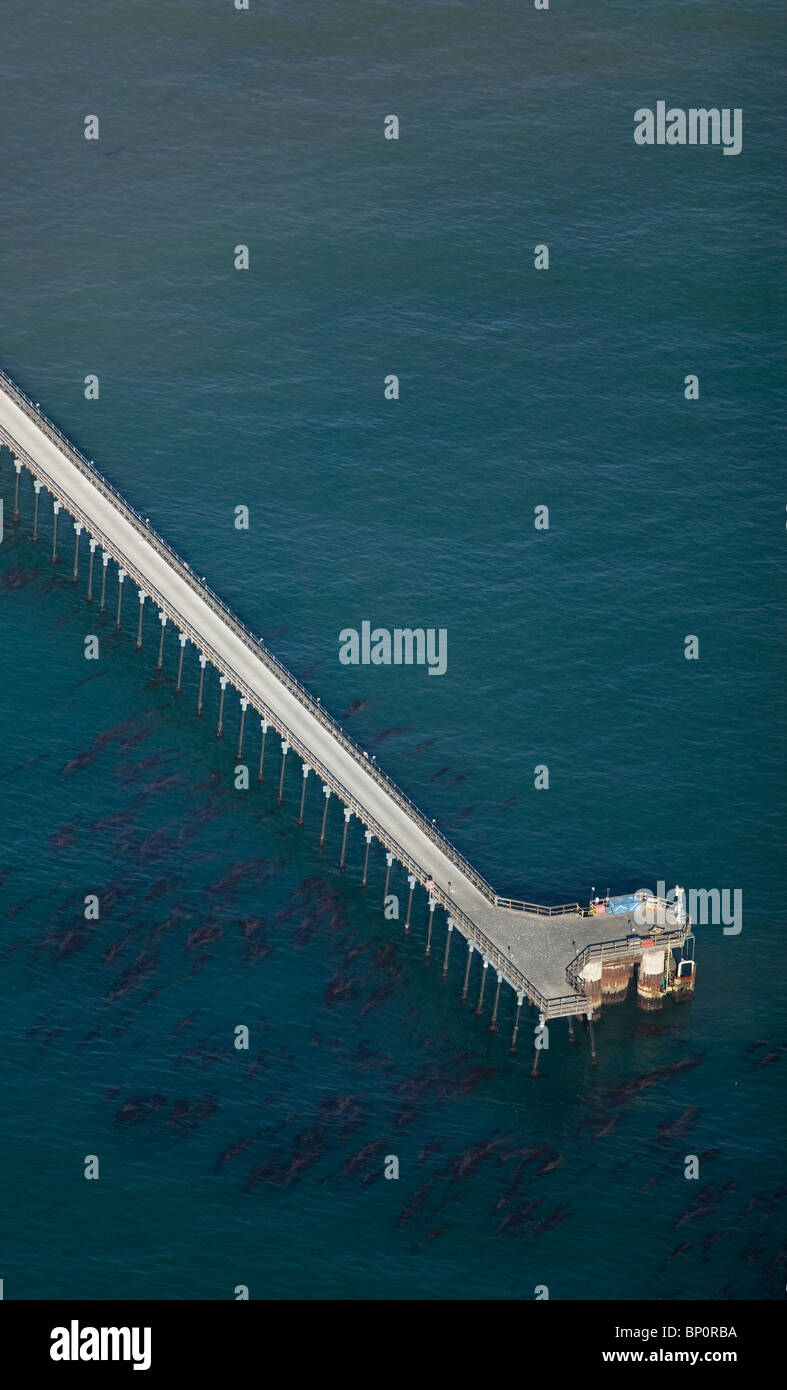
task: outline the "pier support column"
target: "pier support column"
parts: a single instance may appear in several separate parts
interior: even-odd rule
[[[298,826],[303,826],[304,822],[304,815],[305,799],[308,776],[311,770],[308,766],[304,764],[302,770],[302,787],[299,811],[297,822]]]
[[[19,503],[19,497],[20,479],[22,467],[22,462],[18,459],[14,459],[14,466],[16,474],[14,499],[13,522],[17,524],[20,520]]]
[[[534,1057],[531,1069],[531,1079],[538,1076],[539,1057],[541,1048],[539,1047],[540,1031],[543,1027],[545,1022],[545,1018],[543,1014],[539,1014],[539,1022],[535,1037],[534,1048]]]
[[[637,981],[637,1001],[640,1007],[648,1011],[660,1008],[663,1003],[662,981],[665,969],[665,953],[663,948],[655,948],[650,946],[643,949],[640,962]]]
[[[517,1050],[517,1040],[520,1022],[521,1011],[524,1000],[524,996],[521,992],[517,994],[517,1003],[514,1026],[510,1048],[511,1054],[515,1054]]]
[[[137,635],[136,644],[136,649],[141,650],[143,643],[143,624],[144,606],[146,595],[140,591],[138,595],[139,601],[139,614]]]
[[[267,720],[262,718],[260,722],[261,728],[261,746],[257,782],[263,781],[263,769],[265,749],[266,737],[269,725]]]
[[[290,745],[286,740],[283,740],[281,745],[282,757],[279,783],[277,801],[280,805],[283,800],[283,788],[285,772],[286,758]]]
[[[393,862],[393,856],[391,852],[386,852],[386,872],[383,899],[383,907],[385,904],[388,894],[391,870]]]
[[[53,539],[52,562],[54,565],[57,561],[57,540],[58,520],[59,512],[61,508],[61,503],[54,499],[53,506],[54,519],[53,524]]]
[[[180,693],[182,686],[182,678],[184,655],[187,638],[185,633],[179,632],[178,637],[180,648],[176,689],[176,693]]]
[[[497,982],[492,1014],[489,1029],[490,1032],[498,1032],[498,1027],[497,1018],[499,1001],[503,976],[501,972],[497,972]]]
[[[165,632],[167,621],[167,615],[163,611],[159,611],[158,615],[161,626],[161,630],[157,663],[157,670],[162,670],[163,666],[163,659]]]
[[[371,831],[367,829],[364,834],[366,845],[362,881],[361,887],[366,887],[367,885],[370,848],[373,836]]]
[[[602,989],[602,998],[605,1003],[611,1003],[623,1001],[626,997],[629,983],[633,970],[633,964],[629,962],[615,962],[611,963],[604,961],[602,967],[601,985]]]
[[[467,998],[469,985],[469,978],[471,967],[473,954],[475,947],[474,942],[468,942],[468,952],[466,968],[461,996],[463,1000]]]
[[[431,946],[434,917],[434,912],[436,905],[436,900],[430,896],[428,900],[428,927],[425,954],[428,958],[431,952]]]
[[[451,942],[454,925],[452,920],[449,916],[447,923],[447,933],[442,972],[443,978],[447,975]]]
[[[575,1044],[574,1022],[573,1015],[568,1015],[568,1037],[571,1044]]]
[[[600,1007],[602,996],[602,961],[600,956],[587,961],[580,972],[579,978],[582,984],[583,992],[593,1009]]]
[[[223,715],[226,690],[228,683],[228,678],[222,674],[220,677],[220,698],[216,738],[221,739],[223,735]]]
[[[99,543],[92,537],[89,541],[89,569],[88,576],[87,599],[88,604],[92,602],[93,576],[94,571],[95,553]]]
[[[237,756],[239,762],[242,756],[244,734],[246,713],[248,706],[248,700],[243,696],[240,701],[241,715]]]
[[[596,1065],[597,1061],[592,1011],[590,1011],[586,1014],[592,1065]]]
[[[78,581],[78,572],[80,540],[83,527],[80,522],[74,521],[75,541],[74,563],[72,575],[72,583],[76,584]]]
[[[203,698],[205,670],[207,663],[207,658],[202,652],[199,656],[200,672],[197,709],[197,715],[201,716],[203,712]]]
[[[99,612],[104,613],[106,605],[106,588],[107,572],[110,556],[108,552],[102,550],[102,581]]]
[[[409,931],[413,897],[416,884],[416,878],[412,875],[408,875],[409,894],[404,927],[406,933]]]
[[[345,867],[345,860],[346,844],[347,840],[349,823],[353,812],[349,808],[345,808],[344,813],[344,826],[339,867],[342,871]]]
[[[121,625],[122,600],[123,596],[123,585],[126,575],[124,570],[120,569],[118,573],[118,599],[116,617],[116,630],[120,631]]]
[[[34,500],[34,516],[33,533],[32,538],[34,542],[38,542],[38,523],[40,495],[42,485],[39,479],[34,479],[33,485],[35,497]]]
[[[329,802],[331,795],[331,788],[324,784],[322,789],[325,800],[324,808],[322,817],[320,837],[318,846],[321,850],[324,845]]]
[[[484,958],[481,983],[478,1002],[475,1012],[477,1016],[481,1016],[483,1009],[483,1001],[489,963],[488,959]]]

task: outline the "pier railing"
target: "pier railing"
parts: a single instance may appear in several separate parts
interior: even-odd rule
[[[566,968],[567,981],[578,989],[582,987],[581,973],[586,964],[593,958],[611,962],[630,958],[633,953],[641,948],[644,939],[648,939],[648,929],[644,929],[643,934],[632,933],[625,937],[590,944],[577,954]],[[669,931],[659,931],[653,937],[654,949],[680,946],[690,933],[690,923],[687,918],[685,925],[677,929]]]
[[[567,915],[581,915],[582,909],[579,903],[575,902],[554,906],[547,906],[495,895],[494,902],[496,906],[504,909],[526,913],[546,916]]]

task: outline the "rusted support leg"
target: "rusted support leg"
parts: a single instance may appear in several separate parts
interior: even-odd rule
[[[597,1061],[593,1023],[592,1012],[588,1012],[587,1017],[588,1034],[589,1038],[592,1065],[596,1065]]]
[[[501,972],[497,972],[497,982],[491,1019],[489,1027],[489,1031],[494,1032],[498,1031],[497,1015],[502,982],[503,977]]]
[[[361,887],[366,887],[367,885],[370,848],[373,836],[371,831],[367,829],[364,834],[366,845],[362,881]]]
[[[228,678],[222,674],[220,677],[220,696],[218,718],[216,738],[220,740],[223,736],[223,715],[226,689],[228,684]]]
[[[89,566],[87,596],[87,602],[91,604],[93,595],[93,579],[95,555],[98,543],[95,539],[89,539]]]
[[[281,745],[282,755],[279,784],[277,798],[278,805],[283,803],[283,791],[287,753],[288,753],[290,745],[286,740],[283,740]]]
[[[349,808],[345,808],[344,813],[344,826],[339,867],[342,871],[345,867],[345,859],[346,847],[349,823],[353,812]]]
[[[325,802],[322,819],[319,843],[319,848],[323,848],[325,839],[327,817],[329,802],[331,795],[331,790],[327,785],[323,785],[323,793],[325,798]]]
[[[200,675],[198,695],[197,714],[201,717],[203,710],[203,697],[205,669],[207,664],[207,659],[204,654],[200,654],[199,658],[200,670]]]
[[[104,614],[106,603],[106,585],[108,565],[110,556],[107,552],[102,551],[102,581],[100,603],[100,612]]]
[[[122,602],[123,594],[123,586],[125,578],[125,573],[121,568],[118,573],[118,599],[116,617],[116,631],[121,629]]]
[[[74,522],[75,538],[75,543],[74,564],[72,574],[72,581],[75,585],[78,580],[79,552],[80,544],[80,539],[83,528],[81,522]]]
[[[545,1033],[545,1017],[540,1013],[538,1026],[535,1031],[534,1054],[533,1064],[531,1070],[531,1077],[535,1078],[538,1074],[540,1052],[545,1044],[543,1040]]]
[[[428,958],[431,952],[431,946],[434,917],[434,912],[436,904],[436,899],[429,897],[428,926],[425,954]]]
[[[184,655],[187,638],[185,633],[179,633],[178,638],[180,648],[176,688],[176,693],[180,693],[182,688],[182,679]]]
[[[452,936],[454,928],[453,921],[449,918],[447,924],[447,933],[442,972],[443,977],[447,976],[450,949]]]
[[[475,1011],[477,1016],[481,1016],[483,1009],[483,1001],[489,963],[488,959],[484,959],[483,964],[482,977],[479,995],[478,1003]]]
[[[307,766],[303,764],[302,773],[302,788],[300,802],[299,813],[297,821],[298,826],[302,826],[304,822],[304,815],[305,799],[308,776],[311,769]]]
[[[138,628],[136,644],[136,649],[141,650],[143,643],[143,623],[144,605],[146,597],[144,593],[140,592],[138,596],[139,598],[139,613]]]
[[[159,610],[159,619],[161,626],[161,630],[158,654],[157,663],[157,670],[162,670],[163,666],[164,643],[165,635],[165,631],[167,623],[167,615],[163,612]]]
[[[405,921],[404,926],[405,932],[409,931],[411,915],[413,896],[416,883],[416,878],[412,875],[408,875],[409,895]]]
[[[261,721],[261,742],[260,755],[257,781],[263,781],[263,769],[266,737],[269,725],[267,720],[263,718]]]
[[[242,756],[244,734],[246,713],[248,706],[248,700],[242,697],[240,701],[241,713],[241,717],[239,733],[239,738],[237,754],[237,759],[239,762]]]
[[[468,952],[466,968],[463,986],[461,994],[461,999],[466,999],[468,994],[469,978],[473,954],[475,947],[473,942],[468,942]]]
[[[524,999],[523,993],[517,995],[517,1005],[513,1032],[510,1051],[513,1055],[517,1050],[517,1038],[519,1029],[521,1010]]]

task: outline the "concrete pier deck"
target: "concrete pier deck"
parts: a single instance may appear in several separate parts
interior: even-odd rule
[[[576,903],[563,911],[524,905],[508,908],[483,878],[304,688],[117,491],[4,373],[0,373],[0,440],[144,593],[249,705],[247,728],[251,735],[251,710],[268,722],[321,781],[386,849],[446,910],[455,927],[522,998],[530,998],[545,1018],[587,1011],[586,997],[570,983],[566,972],[576,954],[592,944],[640,930],[629,919],[584,917]]]

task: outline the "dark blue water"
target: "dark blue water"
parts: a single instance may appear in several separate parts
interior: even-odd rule
[[[30,480],[23,478],[23,524],[10,526],[14,473],[2,455],[6,532],[0,551],[2,702],[2,1269],[6,1298],[231,1298],[242,1283],[253,1297],[519,1297],[547,1283],[552,1298],[768,1298],[783,1297],[784,874],[781,856],[784,494],[777,466],[785,435],[780,369],[778,5],[557,0],[547,15],[519,3],[268,4],[238,15],[229,3],[8,3],[0,68],[3,365],[379,760],[500,891],[548,902],[671,882],[743,891],[743,931],[698,927],[696,997],[644,1016],[631,998],[597,1023],[598,1067],[558,1024],[533,1082],[528,1020],[511,1058],[512,995],[503,994],[499,1035],[459,996],[466,959],[456,942],[447,981],[440,978],[444,925],[426,962],[423,900],[409,936],[379,912],[385,863],[376,849],[367,893],[360,888],[363,840],[353,834],[347,874],[336,872],[342,822],[336,805],[321,855],[317,787],[297,829],[298,768],[276,807],[275,752],[263,786],[233,790],[237,709],[215,741],[216,678],[198,722],[193,656],[178,698],[174,643],[157,678],[155,618],[135,653],[136,595],[127,591],[120,638],[69,582],[74,545],[61,516],[61,564],[50,566],[51,510],[32,544]],[[744,150],[636,148],[632,111],[657,102],[744,108]],[[449,671],[341,666],[338,632],[368,619],[375,625],[446,627]],[[550,271],[533,270],[533,247],[549,243]],[[84,115],[100,116],[101,140],[83,140]],[[85,634],[101,637],[100,661],[83,660]],[[250,246],[250,271],[232,269],[236,244]],[[701,1155],[699,1181],[683,1178],[685,1155]],[[100,375],[100,400],[83,399],[86,374]],[[382,397],[387,374],[400,375],[400,401]],[[389,112],[402,122],[399,142],[382,139]],[[700,400],[683,399],[686,374],[700,376]],[[550,531],[533,529],[536,506],[550,507]],[[88,893],[100,896],[100,920],[84,921]],[[83,1178],[87,1154],[100,1157],[100,1181]],[[683,659],[686,635],[699,636],[700,660]],[[399,1181],[383,1178],[384,1156],[399,1157]],[[251,509],[248,533],[232,525],[239,504]],[[533,788],[538,764],[550,767],[549,791]],[[233,1047],[237,1025],[251,1029],[248,1052]]]

